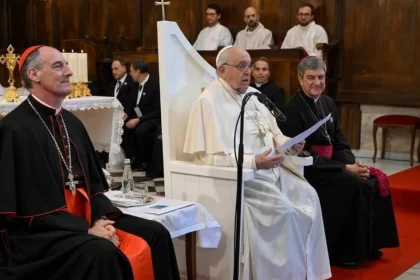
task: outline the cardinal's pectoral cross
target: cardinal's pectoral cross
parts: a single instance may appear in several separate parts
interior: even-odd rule
[[[69,182],[66,183],[66,185],[68,185],[72,193],[72,195],[75,195],[76,191],[76,183],[78,183],[78,181],[74,181],[73,178],[74,180],[74,175],[71,173],[70,172],[68,176]]]

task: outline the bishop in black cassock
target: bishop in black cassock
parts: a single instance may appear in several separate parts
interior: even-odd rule
[[[313,165],[305,167],[304,176],[316,190],[319,196],[322,209],[330,261],[334,265],[357,267],[362,260],[368,257],[379,257],[383,254],[378,250],[382,248],[391,248],[400,246],[393,209],[391,195],[380,195],[379,185],[376,177],[371,175],[367,179],[346,171],[346,165],[352,165],[357,162],[340,129],[337,111],[334,101],[329,97],[320,94],[325,86],[325,71],[312,67],[324,64],[319,58],[310,58],[299,63],[304,76],[299,78],[302,88],[296,95],[286,102],[283,111],[287,118],[287,122],[280,122],[280,129],[287,136],[294,137],[307,129],[326,116],[331,113],[331,119],[306,139],[305,149],[313,158]],[[327,146],[332,146],[329,152]],[[313,94],[318,91],[319,95]],[[305,89],[310,94],[305,93]]]
[[[132,269],[126,257],[111,241],[90,233],[91,222],[108,218],[115,221],[114,228],[144,239],[151,249],[154,279],[180,279],[171,238],[167,230],[158,223],[123,214],[110,201],[103,193],[107,183],[103,173],[95,157],[95,150],[81,121],[67,110],[53,108],[41,100],[36,94],[50,100],[64,98],[65,92],[52,92],[69,87],[68,79],[71,74],[62,55],[55,49],[38,46],[30,50],[35,54],[27,60],[35,61],[35,55],[43,57],[42,65],[28,70],[24,65],[22,71],[32,71],[32,75],[36,78],[32,94],[15,109],[0,121],[0,249],[0,279],[105,279],[120,280],[133,279]],[[70,166],[78,192],[80,187],[85,192],[89,210],[78,209],[91,214],[85,219],[68,211],[69,173],[66,164],[71,162]],[[19,70],[25,63],[25,58],[31,54],[23,54]]]

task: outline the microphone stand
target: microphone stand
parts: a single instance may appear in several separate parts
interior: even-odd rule
[[[234,256],[234,267],[233,280],[240,280],[239,277],[241,238],[242,224],[243,196],[243,169],[244,147],[243,141],[244,135],[244,122],[245,106],[247,102],[248,102],[252,95],[258,96],[258,100],[265,101],[263,104],[267,107],[272,107],[268,109],[272,115],[277,119],[286,120],[286,118],[280,110],[276,106],[273,102],[263,94],[258,92],[248,92],[244,97],[241,105],[241,109],[240,114],[238,118],[240,123],[239,146],[238,147],[237,170],[237,192],[236,196],[235,217],[235,233]],[[236,143],[234,143],[234,149],[236,152]],[[236,128],[235,130],[235,137],[236,135]]]
[[[234,258],[234,271],[233,280],[239,280],[240,255],[241,241],[242,220],[243,194],[243,169],[244,147],[243,141],[244,133],[244,120],[245,106],[247,102],[254,93],[249,93],[244,96],[241,106],[240,117],[240,126],[239,145],[238,150],[237,173],[237,192],[236,196],[235,219],[235,235]]]

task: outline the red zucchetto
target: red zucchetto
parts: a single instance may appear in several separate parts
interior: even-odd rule
[[[19,64],[19,70],[20,72],[23,66],[26,61],[27,58],[31,53],[39,48],[45,46],[43,45],[35,45],[37,46],[33,46],[26,49],[21,56],[21,58]]]

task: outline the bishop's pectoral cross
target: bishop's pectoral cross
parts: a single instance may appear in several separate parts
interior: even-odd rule
[[[160,5],[162,9],[162,19],[163,21],[167,20],[165,18],[165,7],[163,6],[167,5],[170,5],[170,2],[166,2],[163,0],[159,1],[161,2],[155,2],[155,4],[156,6]]]

